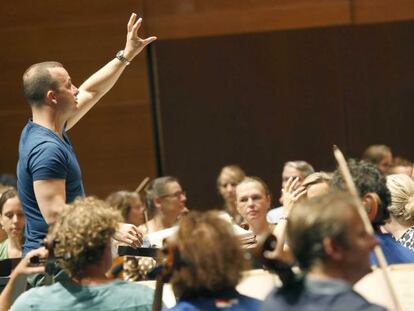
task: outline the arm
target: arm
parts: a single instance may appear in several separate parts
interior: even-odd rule
[[[274,233],[277,239],[277,244],[273,255],[277,258],[282,256],[284,251],[284,247],[286,239],[286,231],[288,218],[290,214],[291,210],[298,199],[306,193],[306,191],[302,186],[294,190],[299,180],[298,178],[293,178],[291,177],[288,181],[285,186],[282,190],[283,194],[283,212],[282,217],[279,222],[276,226]]]
[[[68,130],[76,124],[114,85],[124,70],[126,66],[123,62],[115,58],[95,73],[84,82],[79,89],[77,109],[76,113],[67,121],[66,129]],[[127,26],[127,35],[126,44],[124,50],[124,57],[130,61],[131,61],[143,50],[145,46],[154,41],[157,37],[150,37],[142,40],[138,35],[138,31],[141,25],[142,20],[140,17],[137,21],[137,16],[134,12],[131,16]]]
[[[37,180],[33,182],[35,196],[40,210],[47,224],[49,225],[54,223],[59,215],[63,207],[66,203],[65,180],[63,179],[52,179],[50,180]]]
[[[42,258],[47,257],[48,251],[44,248],[34,250],[30,251],[20,262],[11,273],[10,278],[6,286],[2,292],[0,296],[0,311],[4,311],[9,310],[12,303],[13,295],[13,289],[16,284],[20,278],[24,278],[28,275],[37,273],[41,273],[45,271],[44,266],[30,266],[30,258],[34,256],[38,256]]]

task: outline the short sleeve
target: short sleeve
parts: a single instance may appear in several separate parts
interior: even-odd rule
[[[38,180],[61,179],[66,179],[67,174],[68,170],[68,158],[62,146],[60,146],[53,142],[44,142],[33,149],[29,158],[28,164],[28,168],[33,178],[33,181]]]

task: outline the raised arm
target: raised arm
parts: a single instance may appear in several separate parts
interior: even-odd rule
[[[87,79],[79,88],[77,111],[72,117],[68,119],[66,127],[67,130],[74,126],[114,85],[124,70],[127,65],[116,57]],[[132,14],[127,25],[127,37],[123,55],[128,61],[132,61],[144,48],[148,44],[157,39],[154,36],[143,39],[138,36],[138,31],[142,22],[142,18],[137,18],[137,14],[133,13]]]

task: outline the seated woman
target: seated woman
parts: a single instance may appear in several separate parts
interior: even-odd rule
[[[217,186],[218,192],[224,201],[223,210],[228,213],[236,224],[240,225],[243,219],[237,210],[236,201],[236,191],[235,191],[237,184],[241,182],[244,179],[245,175],[244,171],[237,165],[229,165],[222,168],[219,175],[217,179]]]
[[[404,246],[414,251],[414,182],[411,178],[404,174],[395,174],[387,176],[387,186],[391,194],[391,203],[388,209],[390,213],[390,221],[385,223],[383,227],[386,231],[392,234],[396,240]]]
[[[112,245],[116,247],[113,251],[114,258],[111,269],[107,273],[107,278],[117,278],[125,280],[134,281],[146,280],[148,272],[154,268],[156,263],[154,259],[148,257],[130,256],[116,257],[117,245],[116,241],[113,241]],[[145,222],[144,212],[146,208],[137,192],[123,191],[118,191],[111,194],[106,198],[106,202],[113,208],[121,212],[121,214],[125,223],[129,223],[138,226],[143,225]]]
[[[184,213],[188,212],[186,205],[187,200],[186,195],[178,181],[175,177],[167,176],[154,179],[149,186],[146,193],[146,197],[148,212],[148,217],[151,219],[144,225],[142,225],[138,228],[144,233],[152,233],[169,228],[176,224],[179,217]]]
[[[0,261],[9,258],[19,258],[23,255],[21,250],[23,239],[23,232],[25,223],[25,219],[22,207],[16,191],[15,189],[9,189],[2,194],[0,198],[0,213],[1,211],[0,223],[7,235],[7,239],[0,244]]]
[[[178,231],[175,238],[169,240],[180,258],[178,263],[179,269],[174,270],[170,281],[175,294],[179,299],[177,305],[168,310],[186,310],[190,311],[205,310],[211,311],[216,310],[259,310],[261,304],[258,300],[239,294],[235,288],[241,278],[241,273],[246,264],[238,239],[233,233],[231,224],[220,218],[217,212],[212,211],[203,213],[193,211],[180,220]]]
[[[125,223],[133,224],[134,225],[139,226],[145,223],[144,211],[146,207],[141,200],[139,194],[135,192],[125,191],[118,191],[111,194],[106,198],[106,202],[112,207],[120,211]]]
[[[255,234],[257,238],[264,238],[273,231],[275,226],[267,222],[266,215],[271,205],[271,196],[267,186],[259,177],[245,177],[238,185],[236,188],[237,209],[248,225],[250,230]]]

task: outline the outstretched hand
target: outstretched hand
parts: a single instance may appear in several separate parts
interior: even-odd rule
[[[142,23],[142,18],[138,18],[136,13],[132,13],[132,14],[127,25],[127,38],[125,47],[124,52],[124,57],[130,61],[144,49],[146,45],[158,39],[154,36],[143,39],[138,36],[138,32]]]

